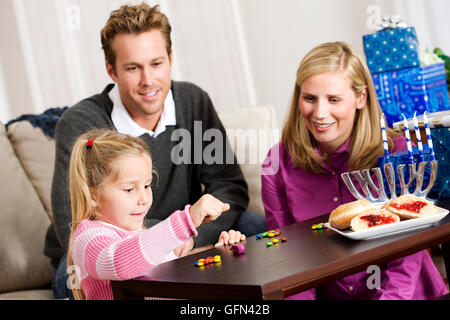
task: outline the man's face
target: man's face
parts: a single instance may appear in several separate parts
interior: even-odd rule
[[[106,62],[107,71],[113,81],[117,83],[121,98],[124,105],[130,114],[134,121],[141,125],[153,119],[159,120],[159,117],[163,110],[164,101],[171,87],[171,72],[173,53],[168,54],[166,48],[166,43],[164,38],[159,30],[156,29],[138,34],[119,34],[114,37],[112,44],[112,48],[116,55],[115,72],[110,64]]]

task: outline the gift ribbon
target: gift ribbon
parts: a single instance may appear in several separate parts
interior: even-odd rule
[[[392,16],[383,16],[380,23],[377,24],[378,31],[388,30],[393,29],[402,28],[406,28],[409,26],[401,20],[400,15],[394,15]]]

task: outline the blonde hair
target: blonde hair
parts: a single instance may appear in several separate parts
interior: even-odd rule
[[[311,133],[310,133],[300,112],[299,105],[302,84],[311,76],[326,72],[342,71],[347,75],[351,82],[352,89],[358,98],[366,89],[367,97],[367,103],[361,110],[357,109],[353,127],[349,163],[349,170],[359,170],[373,167],[377,162],[377,157],[384,155],[381,132],[380,119],[382,112],[378,102],[370,72],[359,53],[346,43],[340,42],[323,43],[314,48],[303,58],[297,71],[296,80],[289,111],[282,132],[281,140],[290,155],[294,165],[310,173],[323,173],[324,171],[320,164],[325,159],[315,151],[318,145]],[[396,135],[391,128],[386,128],[390,152],[393,148],[392,136]]]
[[[171,27],[166,15],[160,12],[158,4],[152,7],[143,2],[141,4],[133,6],[127,5],[122,5],[119,9],[112,11],[108,20],[105,26],[101,31],[101,41],[105,56],[105,60],[111,65],[115,72],[115,67],[116,55],[112,47],[113,38],[118,34],[138,34],[155,29],[160,31],[166,43],[166,49],[169,56],[172,49],[171,35]]]
[[[102,187],[105,179],[111,177],[114,179],[119,174],[118,161],[127,156],[134,155],[147,155],[151,158],[150,152],[146,144],[140,139],[111,130],[105,129],[97,129],[86,132],[75,141],[70,158],[69,175],[69,185],[72,216],[71,231],[67,259],[67,265],[72,267],[73,263],[71,248],[72,238],[81,221],[86,219],[93,220],[99,220],[100,214],[97,210],[93,210],[91,204],[92,195],[101,193]],[[71,288],[75,299],[84,299],[85,295],[82,289]]]

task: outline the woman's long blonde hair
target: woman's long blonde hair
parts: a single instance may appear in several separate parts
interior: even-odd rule
[[[312,173],[324,173],[321,163],[325,158],[316,153],[317,143],[307,127],[299,109],[299,101],[302,84],[310,77],[321,73],[341,71],[345,73],[351,81],[351,86],[358,98],[367,89],[367,101],[365,106],[356,112],[352,133],[351,147],[349,161],[349,170],[359,170],[372,167],[377,164],[377,158],[384,154],[381,131],[380,120],[382,112],[378,102],[370,72],[359,53],[346,43],[340,42],[323,43],[311,50],[302,60],[297,72],[295,85],[289,112],[282,131],[282,142],[288,151],[295,166]],[[386,128],[389,148],[392,152],[393,147],[392,136],[396,135],[390,128]]]
[[[101,194],[102,187],[104,182],[107,177],[116,177],[119,172],[118,164],[119,160],[126,156],[135,155],[146,155],[151,158],[150,152],[146,144],[140,139],[111,130],[103,129],[96,129],[87,132],[79,137],[74,144],[70,158],[69,175],[69,185],[72,214],[71,231],[68,250],[67,261],[67,266],[72,266],[73,264],[71,245],[72,245],[72,238],[81,221],[85,219],[94,220],[98,220],[100,213],[92,208],[91,201],[93,194]],[[76,275],[78,282],[76,287],[72,282],[72,291],[75,299],[85,299],[84,293],[80,286],[79,275]]]

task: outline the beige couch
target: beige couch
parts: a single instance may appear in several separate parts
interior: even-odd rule
[[[50,193],[55,148],[54,141],[46,136],[39,128],[35,128],[27,121],[20,121],[9,126],[7,133],[4,126],[0,123],[0,233],[0,299],[54,299],[51,289],[51,282],[54,272],[49,259],[43,253],[45,233],[52,220]],[[279,132],[274,109],[266,104],[240,109],[234,112],[220,115],[224,125],[230,135],[231,144],[235,150],[249,186],[250,203],[248,209],[263,214],[261,199],[260,171],[261,163],[269,148],[279,140]]]

